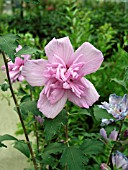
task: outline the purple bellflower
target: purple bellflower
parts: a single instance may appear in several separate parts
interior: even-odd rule
[[[119,151],[115,151],[117,152],[112,155],[112,160],[113,166],[115,166],[117,168],[122,168],[122,170],[128,170],[128,158],[120,152]]]
[[[104,128],[102,128],[101,130],[100,128],[100,133],[106,141],[107,141],[111,140],[116,141],[118,135],[118,131],[114,130],[113,130],[109,136],[108,138],[107,135],[107,134]]]

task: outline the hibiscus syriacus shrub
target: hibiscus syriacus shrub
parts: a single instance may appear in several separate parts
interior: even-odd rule
[[[17,133],[23,133],[25,136],[25,140],[20,140],[8,134],[0,136],[0,147],[7,147],[3,142],[6,140],[13,140],[14,147],[20,151],[33,162],[33,168],[36,170],[50,170],[54,169],[63,170],[91,170],[120,168],[127,170],[128,166],[128,159],[121,152],[127,152],[125,145],[125,140],[128,135],[126,125],[127,127],[128,101],[128,94],[121,97],[114,94],[110,95],[109,102],[104,102],[100,105],[94,105],[94,103],[98,102],[99,94],[92,83],[86,79],[86,75],[96,72],[100,67],[103,61],[103,54],[91,44],[88,42],[83,43],[75,52],[68,36],[58,39],[54,38],[46,45],[44,49],[46,56],[42,57],[39,59],[35,59],[33,55],[37,52],[42,56],[41,51],[25,46],[23,47],[18,43],[20,38],[15,35],[6,35],[0,37],[0,47],[5,65],[1,67],[7,75],[7,82],[2,85],[1,86],[4,91],[9,87],[15,104],[15,110],[17,111],[22,129],[22,132],[17,131]],[[13,85],[16,81],[20,81],[20,86],[14,93]],[[33,144],[29,139],[29,134],[33,133]]]

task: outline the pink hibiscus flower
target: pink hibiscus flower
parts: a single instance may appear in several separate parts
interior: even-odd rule
[[[21,81],[25,80],[24,79],[23,75],[21,75],[21,71],[23,66],[27,59],[28,60],[29,59],[31,55],[27,54],[28,55],[20,55],[24,58],[23,59],[19,57],[17,57],[15,58],[15,62],[14,63],[11,61],[8,62],[8,66],[10,78],[12,82],[15,82],[16,80]],[[22,49],[22,46],[20,45],[16,48],[16,52],[17,52]],[[2,70],[6,71],[5,70],[5,66],[2,66]]]
[[[101,52],[94,47],[94,46],[87,42],[83,44],[74,52],[73,48],[70,41],[68,37],[66,37],[59,39],[54,39],[49,42],[45,48],[46,55],[48,58],[48,60],[41,59],[37,60],[30,60],[26,61],[22,71],[22,74],[31,86],[45,86],[41,93],[38,101],[37,106],[42,113],[48,118],[55,118],[63,108],[67,100],[67,99],[80,107],[89,108],[94,102],[98,100],[99,95],[91,82],[82,76],[84,76],[91,73],[96,71],[100,66],[103,60],[103,56]]]

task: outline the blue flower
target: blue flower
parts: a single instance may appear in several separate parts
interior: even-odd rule
[[[123,97],[119,96],[115,95],[117,94],[111,94],[109,98],[109,103],[105,102],[102,102],[102,105],[99,105],[99,107],[107,110],[108,112],[109,113],[113,115],[113,117],[117,119],[117,120],[121,120],[125,118],[128,114],[128,96],[126,93]]]
[[[122,168],[122,170],[128,170],[128,158],[120,152],[118,151],[115,152],[117,153],[112,154],[112,160],[113,166],[115,166],[117,168]]]

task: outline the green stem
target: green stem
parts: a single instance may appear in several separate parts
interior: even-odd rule
[[[67,110],[67,123],[65,127],[65,136],[66,140],[65,143],[68,147],[69,146],[68,139],[69,141],[68,136],[68,116],[69,114]],[[65,166],[65,170],[68,170],[68,166],[66,164]]]
[[[35,128],[35,132],[34,130],[36,139],[37,150],[38,156],[40,152],[39,138],[37,124],[37,122],[34,123]],[[32,101],[33,99],[32,89],[30,85],[30,95]],[[40,170],[42,170],[42,164],[40,162]]]
[[[68,146],[68,139],[69,141],[68,136],[68,117],[67,119],[67,123],[65,127],[65,136],[66,140],[65,142]],[[69,114],[67,111],[67,118]]]
[[[10,89],[12,96],[13,99],[16,107],[19,118],[23,129],[26,141],[27,144],[31,155],[35,170],[39,170],[38,169],[36,162],[36,159],[35,159],[33,151],[30,143],[26,128],[22,118],[19,106],[17,100],[15,96],[14,91],[12,87],[12,84],[10,79],[8,66],[5,54],[2,50],[2,53],[6,69],[6,72],[10,88]]]
[[[37,149],[38,155],[40,151],[39,148],[39,141],[37,129],[37,123],[35,121],[35,133],[36,139]]]
[[[124,120],[125,119],[121,120],[121,122],[120,126],[116,140],[116,142],[112,147],[110,151],[109,157],[108,158],[107,165],[109,165],[110,163],[112,170],[113,170],[113,167],[111,159],[112,155],[113,152],[116,144],[118,140],[121,133]]]

